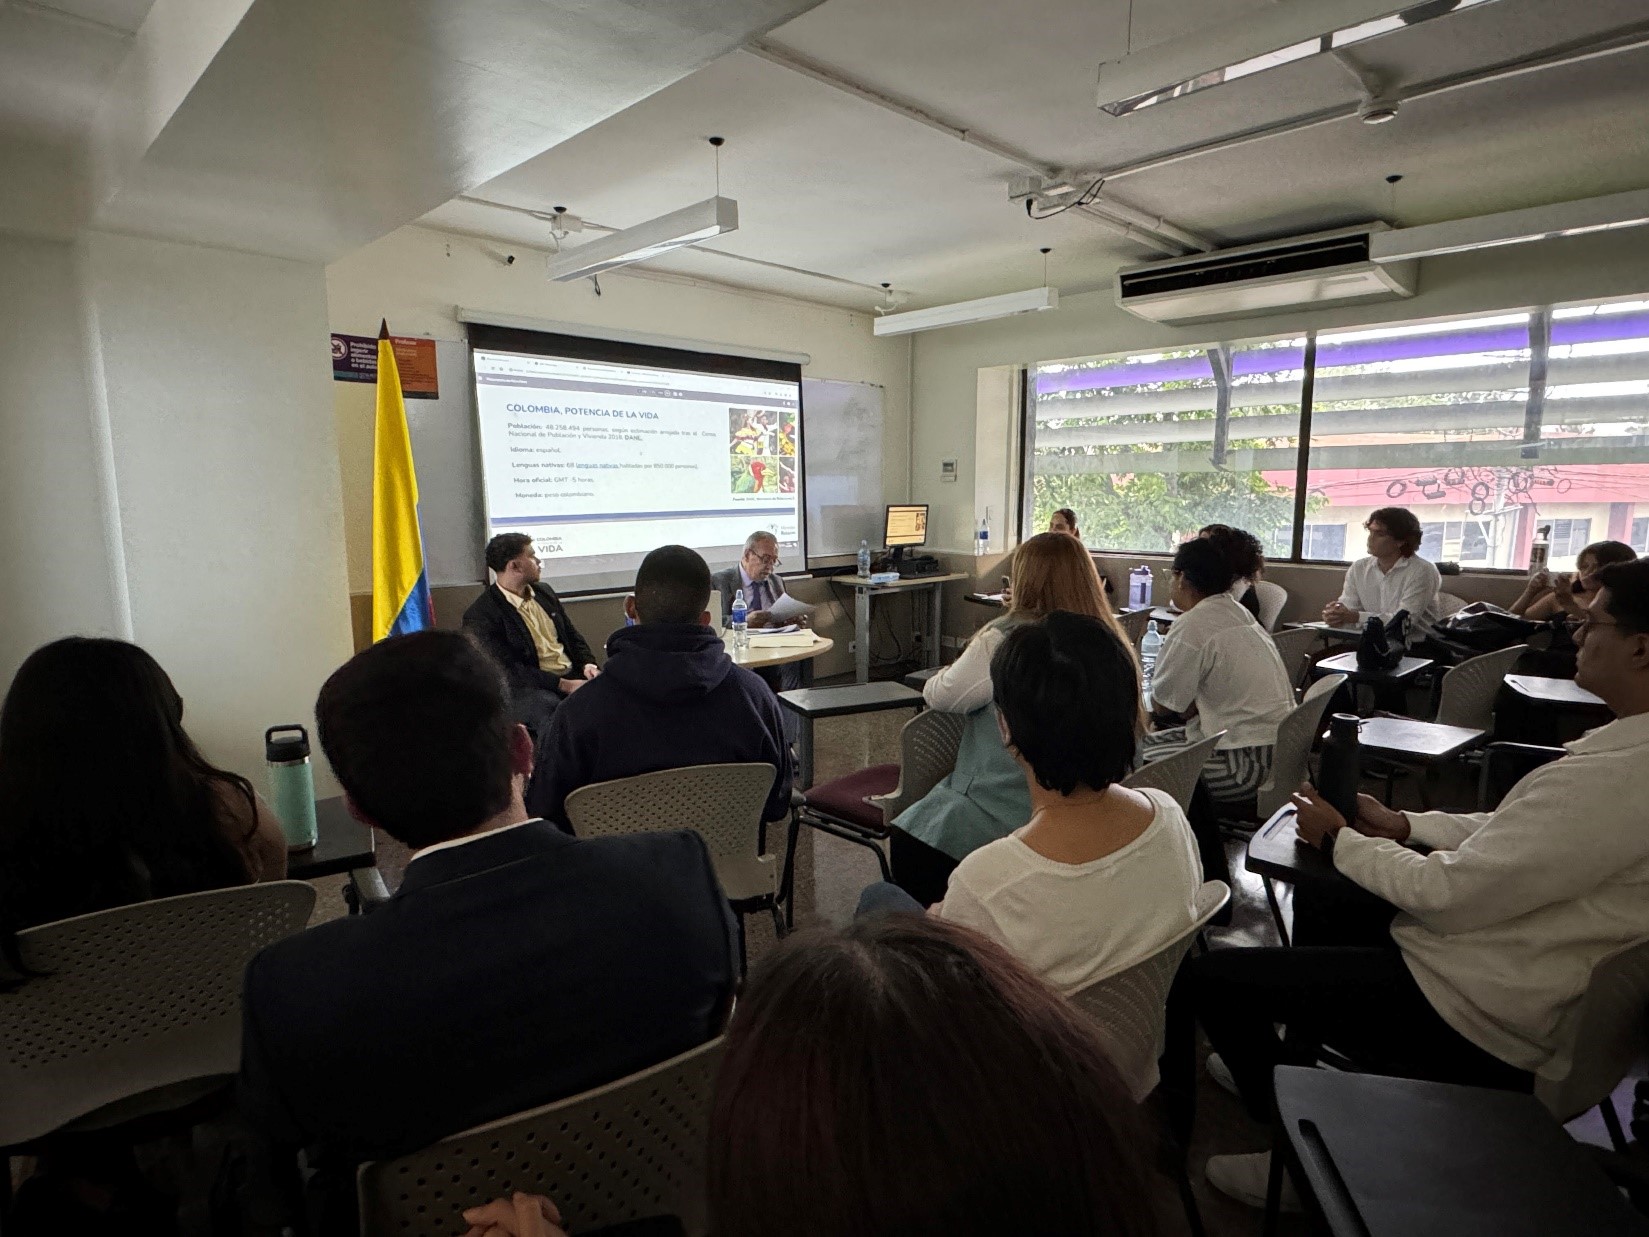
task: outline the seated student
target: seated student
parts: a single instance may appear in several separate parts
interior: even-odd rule
[[[1260,610],[1256,583],[1263,578],[1265,566],[1262,543],[1248,531],[1221,524],[1211,524],[1200,529],[1197,536],[1214,542],[1226,557],[1233,571],[1234,579],[1230,591],[1233,598],[1258,619]]]
[[[1363,1067],[1409,1077],[1528,1089],[1535,1074],[1563,1077],[1569,1069],[1579,1003],[1593,968],[1605,955],[1649,937],[1649,837],[1642,804],[1649,795],[1649,559],[1607,567],[1581,635],[1577,683],[1603,696],[1619,719],[1568,745],[1570,755],[1527,774],[1492,813],[1396,812],[1360,795],[1357,820],[1347,823],[1308,787],[1298,796],[1300,837],[1314,844],[1333,836],[1333,863],[1349,880],[1397,909],[1391,927],[1372,942],[1350,938],[1344,946],[1217,950],[1195,961],[1192,973],[1198,1015],[1256,1119],[1269,1118],[1272,1068],[1288,1060],[1275,1030],[1279,1023],[1348,1054]],[[1223,1156],[1209,1160],[1208,1181],[1250,1202],[1263,1198],[1267,1163],[1263,1157]],[[1433,848],[1424,856],[1401,845],[1410,840]]]
[[[119,640],[71,637],[41,647],[18,668],[0,713],[0,933],[157,898],[286,877],[287,843],[274,814],[246,779],[208,763],[183,727],[183,701],[168,676],[145,650]]]
[[[1019,625],[1005,636],[991,666],[993,697],[1006,745],[1027,782],[1033,812],[1026,826],[967,855],[951,876],[944,898],[930,913],[964,924],[1002,943],[1044,980],[1067,995],[1147,957],[1191,926],[1203,868],[1184,813],[1169,795],[1159,790],[1132,790],[1118,784],[1131,770],[1139,709],[1138,670],[1131,650],[1108,625],[1091,617],[1057,612],[1038,622]],[[1152,1089],[1153,1079],[1128,1079],[1137,1099]]]
[[[520,533],[501,533],[489,540],[485,553],[486,564],[495,574],[495,584],[486,588],[463,614],[463,629],[496,660],[507,676],[511,699],[511,717],[541,739],[559,702],[599,674],[589,647],[572,622],[552,588],[541,581],[541,568],[530,537]]]
[[[589,784],[687,765],[733,762],[763,762],[777,769],[764,819],[777,820],[788,814],[793,770],[776,699],[752,671],[734,664],[710,623],[711,576],[704,559],[686,546],[666,546],[648,553],[638,570],[634,595],[625,600],[626,614],[638,624],[619,629],[608,639],[605,672],[559,708],[541,745],[525,802],[532,813],[566,827],[565,800],[572,791]]]
[[[719,1237],[908,1237],[912,1234],[999,1237],[1004,1234],[1102,1234],[1113,1237],[1156,1235],[1154,1178],[1140,1156],[1146,1141],[1139,1117],[1092,1024],[992,941],[928,915],[888,915],[856,921],[845,930],[796,932],[757,966],[734,1014],[713,1097],[707,1169],[709,1230]]]
[[[1523,591],[1510,608],[1512,613],[1533,621],[1544,621],[1561,615],[1581,619],[1597,591],[1596,574],[1603,567],[1636,559],[1636,551],[1620,541],[1605,540],[1588,544],[1577,554],[1575,573],[1536,572],[1530,578]]]
[[[1232,568],[1215,540],[1199,538],[1180,544],[1173,561],[1171,600],[1182,612],[1165,637],[1155,665],[1151,687],[1153,730],[1141,739],[1140,756],[1146,763],[1174,754],[1212,734],[1225,732],[1203,770],[1202,777],[1215,801],[1239,802],[1251,799],[1270,774],[1277,727],[1296,704],[1290,679],[1274,641],[1230,595]]]
[[[1054,511],[1049,522],[1048,532],[1064,534],[1076,538],[1080,543],[1081,537],[1076,513],[1071,508],[1061,508]]]
[[[458,632],[426,631],[379,642],[350,659],[323,686],[316,707],[320,743],[344,789],[351,815],[414,849],[401,884],[389,903],[372,914],[328,921],[262,951],[246,971],[239,1100],[249,1124],[276,1146],[309,1148],[328,1231],[352,1231],[355,1164],[408,1152],[467,1127],[579,1092],[675,1055],[720,1033],[738,976],[735,928],[702,838],[685,830],[580,841],[527,814],[521,798],[533,746],[524,728],[509,721],[505,683],[495,664]]]
[[[1428,637],[1441,614],[1436,598],[1442,581],[1436,565],[1416,555],[1423,539],[1420,523],[1411,510],[1397,507],[1375,509],[1365,522],[1368,556],[1349,565],[1341,596],[1324,607],[1322,621],[1337,626],[1360,625],[1372,616],[1388,623],[1399,611],[1407,611],[1409,618],[1408,644],[1415,644]]]
[[[952,772],[927,795],[898,816],[890,840],[890,862],[895,882],[925,906],[943,898],[947,881],[958,862],[980,846],[1006,836],[1030,820],[1031,806],[1023,775],[1003,745],[992,700],[990,665],[995,652],[1013,626],[1058,610],[1089,615],[1121,632],[1104,597],[1092,559],[1077,540],[1061,533],[1044,533],[1028,539],[1015,552],[1010,570],[1014,588],[1005,614],[978,630],[955,662],[941,670],[924,685],[923,694],[929,708],[970,715]]]

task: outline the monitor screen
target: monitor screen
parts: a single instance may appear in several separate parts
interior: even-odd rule
[[[905,546],[917,546],[925,544],[928,506],[922,505],[889,505],[886,509],[885,532],[885,545],[890,548]]]

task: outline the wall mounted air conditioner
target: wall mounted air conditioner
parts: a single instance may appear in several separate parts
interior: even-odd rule
[[[1292,308],[1355,303],[1411,297],[1417,289],[1417,261],[1376,264],[1370,257],[1370,235],[1389,229],[1382,221],[1352,227],[1149,263],[1118,270],[1116,304],[1133,314],[1160,323],[1184,324],[1259,315]]]

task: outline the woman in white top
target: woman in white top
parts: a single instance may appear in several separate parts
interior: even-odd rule
[[[1002,739],[1025,779],[1032,808],[1028,822],[1012,834],[970,852],[952,874],[944,899],[930,913],[964,924],[1002,943],[1049,983],[1067,995],[1143,960],[1190,927],[1203,870],[1185,815],[1169,795],[1120,786],[1131,765],[1138,712],[1138,676],[1133,652],[1108,624],[1087,616],[1057,612],[1007,632],[991,665],[991,681]],[[1157,1081],[1152,1075],[1128,1080],[1138,1099]]]
[[[1224,732],[1201,776],[1216,801],[1235,802],[1250,800],[1269,775],[1277,727],[1295,705],[1291,682],[1274,642],[1248,611],[1231,598],[1232,567],[1215,540],[1198,538],[1182,543],[1175,555],[1172,577],[1172,600],[1183,612],[1168,631],[1155,665],[1151,688],[1153,731],[1142,738],[1140,754],[1143,761],[1159,760],[1211,735]]]

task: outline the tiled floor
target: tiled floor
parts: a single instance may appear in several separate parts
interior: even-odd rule
[[[1269,1145],[1269,1133],[1249,1119],[1239,1102],[1200,1072],[1197,1102],[1198,1113],[1190,1159],[1193,1185],[1210,1237],[1235,1237],[1259,1232],[1260,1214],[1211,1191],[1202,1180],[1202,1166],[1210,1154],[1259,1150]],[[797,854],[797,923],[844,923],[851,917],[860,889],[880,876],[877,861],[867,849],[804,828]],[[817,724],[815,734],[816,777],[820,782],[871,764],[897,759],[898,731],[912,714],[901,711],[823,720]],[[1234,912],[1231,927],[1210,932],[1213,947],[1280,943],[1259,879],[1242,870],[1243,842],[1229,843],[1233,881]],[[1437,806],[1473,807],[1475,784],[1467,773],[1444,775],[1432,791]],[[765,915],[753,915],[747,925],[750,958],[754,962],[775,943],[773,927]],[[397,887],[405,862],[405,851],[392,842],[381,844],[380,865],[390,889]],[[318,918],[344,914],[340,877],[323,882]],[[1594,1113],[1571,1126],[1579,1137],[1606,1144],[1601,1122]],[[1398,782],[1396,806],[1415,808],[1413,778]],[[1306,1225],[1296,1217],[1285,1217],[1280,1231],[1286,1237],[1306,1233]],[[782,829],[774,830],[769,846],[782,857],[785,838]],[[1172,1210],[1171,1226],[1184,1224],[1177,1208]],[[1629,1112],[1630,1080],[1621,1089]]]

